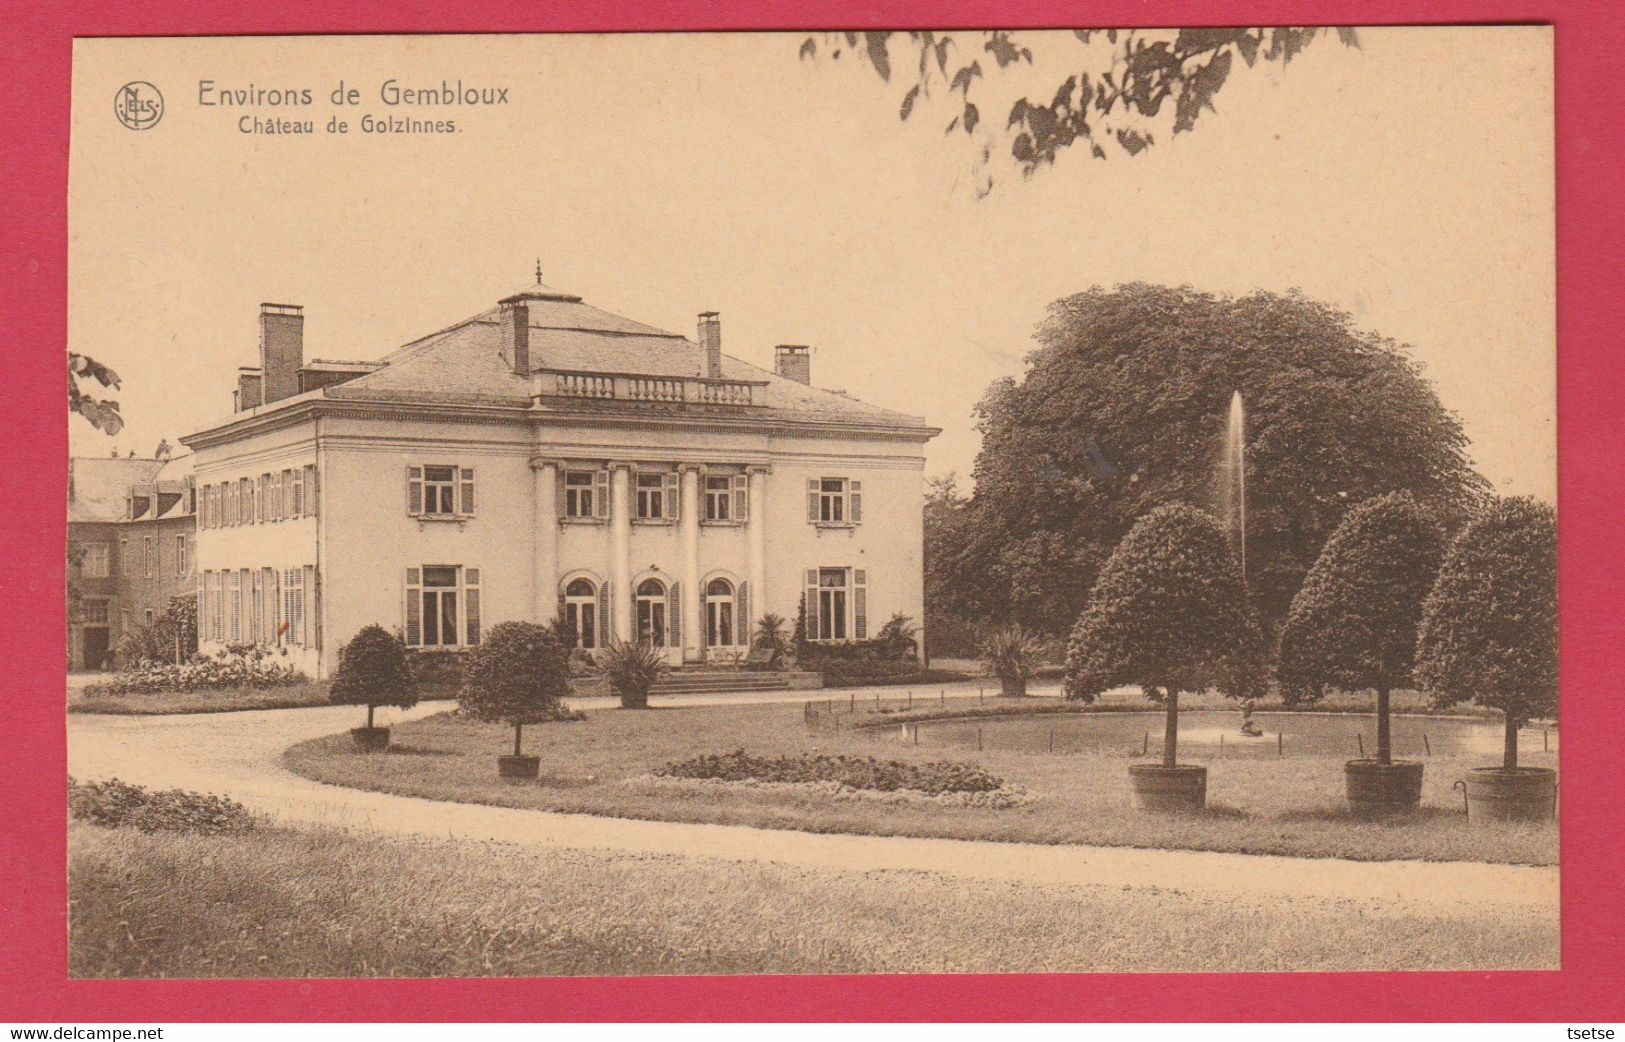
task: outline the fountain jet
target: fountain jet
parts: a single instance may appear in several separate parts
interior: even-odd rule
[[[1233,393],[1230,403],[1227,429],[1221,462],[1220,479],[1220,508],[1235,547],[1244,580],[1247,572],[1246,547],[1245,430],[1245,415],[1242,397],[1239,390]]]

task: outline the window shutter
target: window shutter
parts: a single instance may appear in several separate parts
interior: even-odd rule
[[[566,598],[562,587],[558,590],[556,624],[561,630],[564,625],[566,620]]]
[[[807,479],[807,519],[809,523],[818,523],[819,517],[820,483],[818,479]]]
[[[604,583],[599,587],[598,608],[599,621],[598,630],[598,640],[600,648],[606,646],[614,638],[611,629],[611,602],[613,595],[613,586],[609,583]]]
[[[554,506],[555,518],[561,518],[567,516],[567,490],[568,472],[560,468],[555,468],[554,493],[555,502]]]
[[[817,569],[807,569],[805,581],[806,588],[805,597],[806,637],[809,640],[817,639],[819,631],[818,620],[818,578],[819,574]]]
[[[669,646],[679,648],[683,647],[681,616],[681,582],[672,582],[668,592],[668,618],[670,635],[668,642]]]
[[[597,470],[594,476],[594,513],[597,518],[602,519],[609,517],[610,507],[610,476],[608,470]]]
[[[293,470],[293,495],[290,516],[297,518],[305,514],[305,495],[304,476],[302,468]]]
[[[409,566],[405,571],[405,581],[404,585],[405,597],[404,614],[405,644],[409,646],[418,646],[421,642],[421,569]]]
[[[411,464],[407,469],[407,486],[408,514],[415,517],[421,515],[423,511],[423,467]]]
[[[466,629],[466,643],[470,646],[478,646],[481,640],[480,591],[480,568],[464,568],[464,586]]]
[[[851,480],[849,484],[849,511],[848,520],[855,524],[862,522],[862,482],[857,480]]]
[[[749,613],[749,582],[741,582],[738,587],[736,598],[736,610],[735,631],[737,643],[748,647],[750,643],[751,617]]]
[[[197,577],[197,626],[199,638],[206,640],[207,612],[206,590],[207,572],[200,572]]]
[[[674,472],[664,475],[664,481],[665,515],[668,519],[675,520],[679,519],[679,508],[680,496],[679,489],[680,475]]]
[[[748,474],[735,474],[732,479],[734,520],[742,522],[748,520],[749,507],[748,484]]]
[[[303,647],[317,647],[317,637],[315,620],[316,584],[313,566],[305,565],[303,570],[301,614]]]
[[[475,513],[475,468],[466,467],[460,469],[460,497],[459,514],[472,517]]]
[[[317,513],[316,498],[316,469],[314,464],[306,464],[303,469],[304,511],[304,516],[313,516]]]
[[[857,569],[853,571],[854,581],[854,637],[860,640],[867,639],[866,571],[862,569]]]
[[[294,484],[291,470],[285,468],[282,472],[281,518],[287,519],[295,516],[294,505]]]

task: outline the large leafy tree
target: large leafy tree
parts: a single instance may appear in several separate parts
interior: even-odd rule
[[[1405,492],[1446,522],[1464,516],[1489,490],[1468,463],[1466,435],[1399,344],[1356,328],[1345,312],[1295,293],[1220,296],[1189,289],[1136,284],[1079,293],[1052,303],[1024,378],[997,381],[977,407],[983,445],[975,466],[976,488],[956,546],[942,555],[964,573],[952,583],[969,611],[1054,634],[1079,612],[1102,564],[1134,519],[1161,503],[1214,503],[1230,398],[1239,389],[1246,408],[1247,582],[1262,622],[1276,626],[1324,542],[1352,503],[1388,492]]]
[[[1282,633],[1277,675],[1285,691],[1317,695],[1327,683],[1345,690],[1376,690],[1377,761],[1391,764],[1390,691],[1411,680],[1421,608],[1437,575],[1443,551],[1443,535],[1409,495],[1396,493],[1370,499],[1352,508],[1328,540],[1291,605]]]
[[[945,133],[975,136],[980,128],[976,165],[978,194],[984,195],[994,187],[994,156],[1007,152],[1015,169],[1026,178],[1074,145],[1085,146],[1092,157],[1105,159],[1109,150],[1135,155],[1155,144],[1161,134],[1174,135],[1193,130],[1204,111],[1215,111],[1215,99],[1232,75],[1269,63],[1287,64],[1329,28],[1275,27],[1074,30],[1070,36],[1003,30],[958,33],[884,31],[828,33],[803,39],[799,53],[804,60],[851,60],[869,66],[882,82],[899,90],[898,111],[901,121],[933,108],[945,121]],[[1017,90],[1015,100],[983,98],[1002,80],[1029,80],[1023,69],[1034,64],[1034,47],[1045,50],[1046,66],[1057,70],[1038,91]],[[1344,45],[1358,47],[1356,31],[1345,27],[1334,31]],[[1007,115],[992,114],[990,123],[979,104],[1009,104]]]
[[[1553,507],[1526,496],[1495,501],[1482,515],[1466,525],[1453,542],[1424,605],[1418,643],[1416,675],[1441,705],[1468,700],[1503,711],[1505,718],[1503,767],[1514,770],[1518,763],[1517,731],[1523,721],[1558,710],[1557,530]]]
[[[1221,524],[1209,513],[1183,504],[1169,504],[1151,511],[1134,525],[1106,562],[1070,635],[1064,685],[1068,698],[1090,700],[1107,688],[1136,684],[1165,704],[1164,766],[1177,764],[1178,695],[1216,687],[1234,697],[1254,694],[1261,684],[1262,638],[1247,601],[1239,563]]]

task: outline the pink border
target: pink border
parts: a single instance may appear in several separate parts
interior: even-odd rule
[[[1625,935],[1625,908],[1617,889],[1625,848],[1620,816],[1625,790],[1606,764],[1625,736],[1613,666],[1619,660],[1620,510],[1625,484],[1613,460],[1624,433],[1619,259],[1625,172],[1618,160],[1625,81],[1617,72],[1625,19],[1617,0],[1331,0],[1313,5],[1312,19],[1327,23],[1550,22],[1557,26],[1559,358],[1564,696],[1572,723],[1565,736],[1563,969],[1559,972],[1224,975],[785,977],[397,981],[103,982],[66,980],[65,924],[61,589],[65,534],[56,513],[65,496],[61,361],[65,335],[66,189],[71,43],[73,36],[398,32],[475,32],[894,27],[1199,24],[1302,22],[1310,9],[1284,0],[1231,4],[1202,0],[1153,7],[1137,0],[1097,0],[1085,8],[1055,0],[949,0],[882,7],[843,0],[717,0],[701,5],[648,0],[554,2],[533,16],[506,0],[276,5],[190,0],[135,4],[124,0],[24,0],[9,11],[1,101],[14,202],[1,243],[6,304],[0,327],[7,405],[0,492],[11,508],[0,532],[0,560],[44,562],[0,570],[0,603],[34,607],[8,613],[0,632],[0,660],[8,677],[0,794],[0,1019],[41,1021],[908,1019],[939,1020],[1624,1020],[1618,939]]]

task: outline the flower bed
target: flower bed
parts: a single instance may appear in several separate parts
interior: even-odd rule
[[[846,788],[886,792],[906,790],[932,795],[957,792],[990,792],[1002,788],[1005,781],[975,765],[948,761],[917,763],[852,756],[817,754],[761,758],[739,750],[723,755],[702,755],[687,760],[670,762],[656,771],[657,775],[676,778],[783,783],[831,782]]]
[[[310,679],[295,667],[276,661],[269,650],[255,646],[224,649],[211,656],[200,655],[185,663],[177,664],[142,663],[116,674],[108,681],[87,686],[83,691],[86,696],[100,696],[162,693],[225,689],[266,689],[306,684]]]
[[[835,781],[781,782],[751,780],[737,781],[713,778],[702,779],[655,775],[643,775],[627,779],[626,784],[637,788],[680,795],[703,795],[710,792],[748,790],[768,795],[804,796],[826,801],[855,801],[894,806],[902,805],[972,807],[991,809],[1005,809],[1031,803],[1031,798],[1024,786],[1010,785],[984,791],[947,791],[932,794],[910,789],[878,790],[853,788]]]
[[[68,799],[70,817],[106,827],[128,826],[143,832],[182,832],[214,835],[249,831],[255,827],[256,819],[243,805],[227,798],[182,790],[152,791],[114,779],[92,783],[79,783],[70,777]]]

